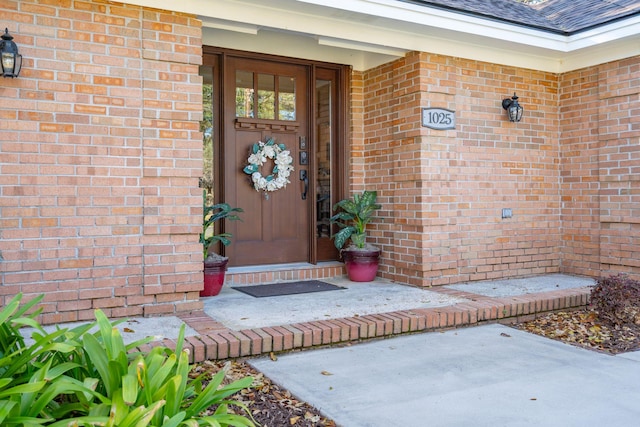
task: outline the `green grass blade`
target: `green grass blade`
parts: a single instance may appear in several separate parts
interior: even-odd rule
[[[107,395],[111,396],[114,390],[114,386],[110,380],[109,363],[107,355],[105,350],[98,341],[96,337],[90,334],[88,334],[83,337],[84,347],[86,352],[93,365],[100,377],[105,388]]]
[[[162,423],[162,427],[178,427],[183,420],[184,420],[185,416],[186,415],[184,411],[178,413],[172,417],[166,420]]]
[[[179,412],[182,401],[182,396],[177,392],[181,388],[181,384],[184,380],[180,375],[176,375],[167,382],[166,395],[166,403],[164,409],[164,415],[171,417],[175,416]]]
[[[122,377],[122,394],[125,405],[131,406],[135,404],[138,397],[139,387],[138,381],[135,375],[128,374]]]
[[[149,385],[148,385],[151,391],[154,395],[164,382],[165,383],[168,377],[172,375],[174,366],[175,366],[177,357],[176,358],[176,354],[171,354],[165,361],[165,362],[157,371],[153,372],[149,372],[151,377]]]
[[[4,390],[0,392],[0,398],[9,397],[13,395],[20,395],[24,393],[35,393],[39,391],[47,384],[46,381],[36,381],[36,382],[18,385]]]
[[[108,421],[108,417],[104,416],[83,416],[69,419],[61,420],[46,426],[49,427],[67,427],[75,425],[82,426],[104,426]],[[74,422],[77,424],[72,424]]]
[[[10,415],[11,409],[18,403],[14,401],[4,400],[0,402],[0,425],[5,425],[4,420]]]
[[[39,414],[58,396],[62,394],[70,394],[76,392],[88,392],[85,386],[75,381],[71,381],[64,378],[60,380],[52,383],[35,399],[29,410],[28,414],[35,417]]]
[[[183,323],[180,328],[178,337],[176,341],[176,346],[175,353],[179,355],[182,351],[184,343],[185,329],[185,324]]]

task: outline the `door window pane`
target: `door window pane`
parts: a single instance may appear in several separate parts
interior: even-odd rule
[[[295,78],[284,76],[278,76],[278,102],[279,120],[289,120],[293,121],[296,120],[296,113],[295,108],[296,104],[295,85]]]
[[[270,120],[279,120],[296,121],[296,104],[295,81],[294,77],[260,73],[256,75],[252,72],[236,70],[236,117],[247,118],[254,118]]]
[[[236,73],[236,117],[254,118],[254,81],[252,72],[237,70]]]
[[[213,172],[214,174],[213,161],[214,119],[213,106],[214,99],[213,84],[213,68],[209,66],[202,66],[199,71],[203,78],[202,94],[203,96],[203,119],[200,123],[200,130],[203,135],[203,174],[200,185],[205,191],[205,197],[208,203],[211,203],[213,199]]]
[[[266,74],[258,74],[258,119],[275,119],[275,76]]]
[[[317,181],[316,185],[317,209],[316,228],[318,238],[329,239],[330,235],[331,197],[331,153],[332,131],[332,116],[331,112],[332,102],[331,96],[332,92],[332,82],[327,80],[322,80],[318,79],[316,82],[316,95],[317,101],[316,112],[317,134],[317,143],[315,148],[317,169]]]

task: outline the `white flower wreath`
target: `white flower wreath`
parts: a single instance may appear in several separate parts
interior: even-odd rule
[[[274,138],[268,138],[265,142],[259,141],[253,145],[248,160],[249,164],[243,170],[246,174],[250,175],[256,191],[271,192],[284,188],[290,182],[288,178],[293,170],[293,159],[284,144],[276,144]],[[266,163],[268,159],[273,160],[275,164],[270,174],[263,176],[260,172],[260,168]]]

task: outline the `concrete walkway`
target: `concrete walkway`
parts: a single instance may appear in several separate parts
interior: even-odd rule
[[[318,408],[325,415],[344,427],[373,427],[392,426],[415,427],[521,426],[570,427],[631,426],[640,424],[640,381],[640,352],[619,356],[611,356],[579,348],[497,324],[441,332],[404,336],[349,346],[282,355],[275,362],[267,358],[254,359],[249,362],[275,382],[284,386],[294,395]]]

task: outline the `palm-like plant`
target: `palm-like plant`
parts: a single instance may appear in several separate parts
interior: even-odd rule
[[[204,258],[208,258],[210,246],[220,241],[224,246],[228,246],[231,242],[230,238],[233,236],[229,233],[223,233],[215,234],[215,223],[220,220],[224,219],[231,220],[241,220],[237,214],[243,212],[243,209],[239,208],[232,208],[228,203],[218,203],[220,204],[208,205],[203,205],[203,229],[200,235],[200,241],[203,245]]]
[[[331,236],[334,240],[335,247],[339,249],[343,248],[348,239],[358,248],[365,248],[366,233],[365,231],[366,225],[373,219],[373,213],[382,206],[376,203],[377,195],[377,191],[365,191],[361,194],[354,194],[353,199],[344,199],[334,205],[333,210],[341,209],[341,211],[332,216],[330,220],[332,224],[336,224],[340,227],[339,231]]]

